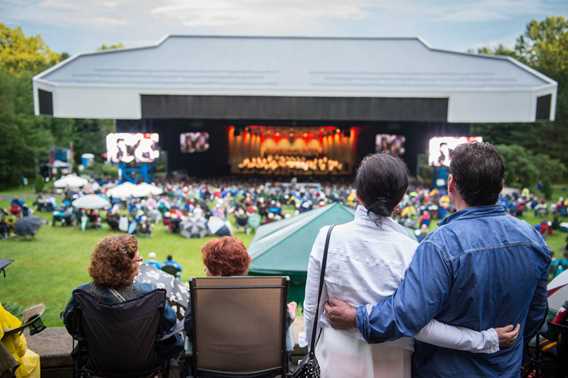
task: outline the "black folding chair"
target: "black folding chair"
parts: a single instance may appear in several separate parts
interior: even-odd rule
[[[286,378],[287,370],[286,335],[287,329],[286,316],[287,306],[286,302],[288,281],[287,277],[209,277],[193,279],[190,283],[191,297],[191,312],[192,330],[191,334],[192,352],[191,370],[194,377],[212,377],[217,378],[240,377],[252,378],[281,376]]]
[[[109,305],[101,303],[97,298],[86,290],[78,289],[72,293],[78,304],[78,310],[74,318],[75,330],[72,335],[78,343],[73,352],[74,366],[74,377],[136,378],[161,376],[167,377],[169,365],[167,360],[162,362],[157,353],[156,346],[158,339],[159,323],[163,313],[166,301],[166,292],[162,289],[155,290],[135,299],[116,304]]]

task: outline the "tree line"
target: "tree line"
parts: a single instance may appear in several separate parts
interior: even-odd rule
[[[31,179],[37,175],[39,164],[47,160],[50,149],[54,146],[73,146],[77,160],[82,153],[89,152],[99,156],[105,149],[105,135],[114,130],[114,123],[110,120],[61,119],[33,115],[32,77],[67,58],[69,54],[56,52],[50,49],[40,36],[26,36],[20,27],[11,28],[0,22],[0,187],[16,186],[23,175]],[[556,120],[552,122],[538,122],[530,124],[487,124],[473,125],[472,132],[497,145],[507,162],[507,185],[532,186],[539,182],[546,186],[553,182],[566,181],[568,157],[568,19],[559,16],[529,23],[512,48],[501,45],[494,48],[486,47],[473,52],[484,54],[510,56],[557,81],[558,87]],[[122,44],[101,45],[101,49],[123,48]]]
[[[554,182],[566,182],[568,159],[568,19],[561,16],[552,16],[541,21],[533,20],[527,25],[525,30],[516,40],[515,46],[511,48],[501,45],[494,48],[484,47],[475,51],[481,54],[509,56],[555,80],[558,85],[556,116],[555,122],[539,122],[528,124],[490,124],[474,125],[473,132],[482,136],[488,141],[497,145],[507,164],[506,180],[508,185],[531,187],[540,182],[545,195],[549,196],[551,192],[550,184]]]
[[[48,161],[50,150],[55,146],[68,148],[73,145],[75,158],[79,160],[80,154],[89,152],[100,156],[105,150],[105,135],[114,130],[113,120],[59,119],[43,116],[35,116],[33,112],[33,101],[32,80],[33,76],[68,58],[68,53],[58,53],[50,49],[40,36],[26,36],[20,27],[11,28],[0,22],[0,187],[10,187],[18,184],[21,177],[27,177],[30,181],[38,175],[40,164]],[[103,49],[121,47],[121,45],[102,45]]]

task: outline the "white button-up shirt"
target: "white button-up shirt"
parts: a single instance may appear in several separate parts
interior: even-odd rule
[[[390,218],[379,219],[373,215],[369,215],[364,207],[360,206],[356,209],[354,221],[337,226],[333,229],[329,245],[323,292],[319,312],[318,328],[330,326],[323,312],[323,306],[327,299],[331,297],[343,300],[354,305],[377,303],[393,294],[399,286],[412,259],[418,243],[409,235],[408,231]],[[491,353],[499,350],[498,338],[494,329],[478,332],[473,330],[452,326],[433,320],[415,336],[420,341],[448,348],[483,353]],[[318,294],[321,264],[328,227],[324,227],[317,236],[311,252],[308,270],[304,306],[304,315],[306,339],[309,344]],[[382,344],[413,351],[413,339],[403,338],[396,341]],[[358,329],[351,330],[353,337],[364,340]]]

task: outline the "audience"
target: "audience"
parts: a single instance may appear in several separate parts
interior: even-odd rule
[[[166,259],[161,265],[160,269],[161,269],[179,278],[181,275],[182,270],[183,270],[181,265],[176,261],[174,260],[172,255],[168,255]]]
[[[162,265],[162,263],[161,263],[156,259],[157,257],[155,252],[150,252],[148,255],[148,259],[144,261],[144,264],[152,267],[156,269],[161,269]]]

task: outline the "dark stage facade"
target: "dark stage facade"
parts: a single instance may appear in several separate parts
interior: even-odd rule
[[[235,170],[231,163],[235,150],[231,145],[238,148],[243,146],[235,146],[234,138],[245,138],[248,132],[254,138],[255,129],[261,125],[274,135],[281,132],[283,138],[290,140],[290,130],[297,129],[296,139],[308,133],[313,134],[315,139],[324,139],[320,135],[323,127],[335,139],[337,134],[342,139],[348,138],[353,141],[337,160],[345,164],[345,169],[340,172],[331,172],[327,175],[351,176],[363,157],[377,151],[377,135],[395,135],[405,137],[404,154],[397,153],[407,164],[412,175],[416,174],[419,154],[426,154],[428,150],[428,142],[431,137],[442,135],[447,136],[462,136],[469,135],[470,126],[466,124],[449,124],[441,122],[370,122],[286,121],[264,120],[232,122],[225,120],[151,119],[141,120],[117,120],[117,132],[151,132],[160,134],[160,149],[166,153],[168,172],[182,171],[193,177],[210,177],[240,174],[247,176],[260,174],[281,176],[290,175],[296,176],[311,175],[316,176],[321,174],[294,172],[289,173],[253,171],[249,172]],[[187,133],[201,133],[208,132],[208,150],[190,153],[184,152],[180,140],[180,136]],[[303,156],[302,151],[295,150],[290,153],[291,156]],[[307,155],[325,156],[325,154],[311,153],[307,150]],[[240,136],[234,137],[235,130],[240,130]]]

